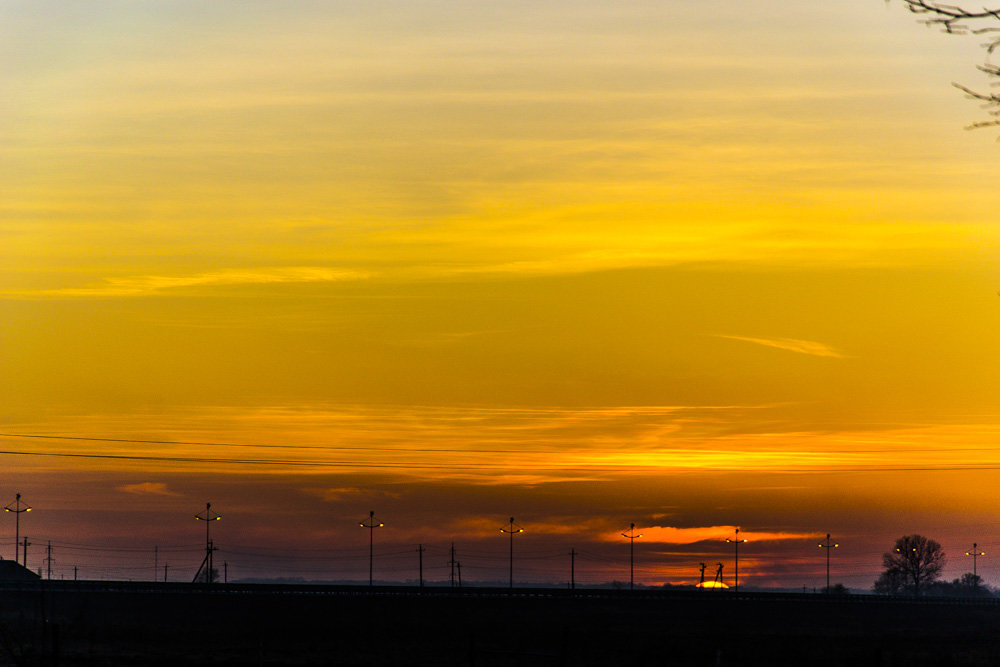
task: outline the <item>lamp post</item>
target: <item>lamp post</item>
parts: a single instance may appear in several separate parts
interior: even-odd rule
[[[736,526],[735,531],[734,538],[727,538],[725,542],[734,544],[735,552],[734,583],[734,592],[738,592],[739,579],[738,578],[738,551],[739,543],[748,541],[739,537],[740,529]]]
[[[621,533],[622,536],[629,539],[630,551],[630,591],[634,589],[634,541],[642,536],[641,532],[639,535],[634,534],[635,526],[634,522],[630,524],[629,534]]]
[[[22,508],[21,498],[21,494],[17,492],[15,501],[4,508],[4,512],[11,512],[15,513],[16,525],[15,550],[15,565],[17,562],[17,554],[19,542],[19,525],[20,513],[29,512],[33,509],[25,503]],[[26,567],[26,562],[22,564]]]
[[[370,532],[369,566],[369,586],[373,586],[373,537],[374,529],[378,527],[383,527],[384,523],[376,523],[374,516],[374,511],[372,510],[369,514],[368,523],[360,522],[360,526],[364,528],[368,528]]]
[[[500,530],[501,533],[508,533],[510,545],[509,552],[509,588],[513,589],[513,538],[514,534],[524,532],[523,529],[515,524],[514,517],[510,517],[508,525]]]
[[[971,551],[965,553],[965,555],[973,557],[974,570],[973,571],[974,576],[978,576],[977,573],[977,560],[978,556],[986,556],[985,552],[979,551],[977,543],[974,543]]]
[[[216,521],[221,519],[221,515],[211,509],[211,503],[206,503],[206,508],[204,514],[195,515],[196,520],[204,521],[206,525],[206,555],[203,565],[205,568],[205,581],[209,584],[213,583],[213,560],[214,562],[213,553],[215,549],[210,538],[210,526],[212,521]]]
[[[826,550],[826,591],[828,595],[831,591],[830,586],[830,551],[834,548],[839,547],[839,544],[833,543],[831,541],[831,536],[828,532],[825,543],[819,543],[818,546]]]

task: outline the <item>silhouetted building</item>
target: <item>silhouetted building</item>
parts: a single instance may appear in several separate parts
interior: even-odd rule
[[[41,578],[38,574],[11,560],[0,560],[0,582],[14,582],[21,581],[25,582],[32,581],[37,581]]]

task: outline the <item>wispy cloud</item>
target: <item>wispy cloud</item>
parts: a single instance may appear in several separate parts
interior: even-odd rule
[[[721,541],[734,535],[735,526],[714,526],[681,528],[668,526],[661,526],[641,527],[637,526],[636,530],[641,532],[643,541],[655,543],[674,544],[693,544],[706,541]],[[767,531],[746,531],[740,530],[740,538],[757,542],[787,540],[809,539],[819,535],[814,533]],[[602,536],[605,541],[618,541],[622,540],[620,532],[611,532]]]
[[[845,354],[834,348],[821,342],[789,338],[761,338],[720,334],[714,334],[715,337],[747,342],[797,353],[822,357],[845,358]]]
[[[118,487],[118,490],[128,493],[138,495],[180,496],[181,494],[170,490],[165,483],[155,482],[140,482],[142,483],[128,484]]]
[[[9,451],[102,470],[143,468],[157,474],[205,465],[207,443],[215,443],[207,457],[227,471],[336,474],[328,483],[302,482],[300,491],[329,502],[354,502],[370,498],[393,498],[370,483],[372,479],[501,487],[589,483],[696,473],[739,471],[767,474],[766,478],[746,477],[746,483],[729,489],[735,493],[784,492],[804,483],[800,477],[774,478],[779,473],[873,472],[928,469],[989,468],[1000,466],[1000,453],[995,446],[999,425],[878,425],[837,430],[800,423],[796,408],[724,406],[615,406],[588,408],[496,408],[461,406],[319,406],[221,407],[172,410],[168,421],[161,412],[72,416],[41,423],[23,423],[0,435]],[[669,526],[675,511],[660,506],[667,514],[643,518],[652,525]],[[132,493],[153,493],[164,490],[151,482],[120,489]],[[133,437],[157,447],[137,460]],[[614,526],[595,526],[592,533],[613,532]]]
[[[285,283],[318,283],[363,280],[372,277],[371,272],[347,269],[311,266],[289,267],[259,267],[244,269],[229,268],[197,273],[173,275],[147,275],[105,278],[102,283],[84,287],[71,287],[7,294],[12,296],[89,297],[146,296],[177,289],[198,287],[250,285]]]
[[[326,502],[335,502],[340,501],[375,497],[390,498],[399,498],[401,494],[371,489],[365,489],[354,487],[341,487],[337,488],[309,488],[303,489],[303,492],[308,495],[319,498]]]

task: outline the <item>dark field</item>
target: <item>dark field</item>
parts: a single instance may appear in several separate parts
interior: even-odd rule
[[[859,596],[829,599],[816,595],[740,594],[713,591],[673,593],[582,591],[521,590],[510,596],[505,589],[425,589],[422,595],[414,588],[219,586],[209,590],[188,585],[65,583],[0,588],[0,665],[321,665],[352,666],[398,665],[475,666],[740,665],[1000,665],[1000,604],[898,601]]]

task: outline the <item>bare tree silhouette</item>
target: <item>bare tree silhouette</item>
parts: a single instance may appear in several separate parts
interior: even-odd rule
[[[907,589],[919,596],[921,587],[933,582],[940,574],[946,562],[946,556],[940,544],[921,535],[915,534],[902,536],[897,540],[892,551],[885,553],[883,557],[884,571],[876,581],[874,586],[875,592],[888,593],[897,593]]]
[[[946,33],[958,35],[984,35],[989,36],[983,45],[987,53],[985,62],[977,66],[990,80],[989,87],[1000,85],[1000,66],[991,63],[990,59],[994,52],[1000,49],[1000,7],[969,9],[963,6],[946,4],[929,0],[901,0],[911,12],[923,16],[922,22],[931,26],[939,26]],[[992,119],[970,124],[967,129],[1000,126],[1000,94],[976,91],[958,83],[952,83],[970,98],[981,102]]]

